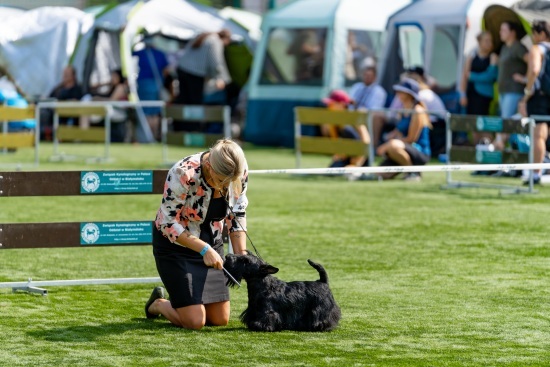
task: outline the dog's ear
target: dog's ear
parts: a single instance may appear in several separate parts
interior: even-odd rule
[[[279,269],[271,265],[267,264],[262,264],[261,266],[260,264],[260,269],[259,269],[262,274],[274,274],[278,272],[279,270]]]

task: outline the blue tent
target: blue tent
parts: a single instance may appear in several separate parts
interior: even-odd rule
[[[333,89],[349,86],[359,79],[358,66],[367,57],[377,58],[380,54],[387,18],[396,11],[412,1],[410,0],[398,0],[376,3],[363,0],[297,0],[269,13],[264,18],[262,25],[263,36],[256,50],[250,77],[246,124],[244,134],[246,140],[260,145],[294,146],[293,107],[298,106],[309,106],[318,105],[321,98],[325,96]]]

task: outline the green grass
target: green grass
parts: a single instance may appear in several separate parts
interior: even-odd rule
[[[246,288],[232,290],[232,313],[229,326],[190,332],[170,326],[166,320],[145,321],[142,309],[153,285],[133,285],[50,287],[46,297],[0,289],[0,366],[438,366],[550,366],[550,312],[548,225],[550,188],[542,187],[537,195],[502,196],[494,189],[440,190],[445,181],[443,173],[426,173],[422,182],[347,182],[341,178],[252,175],[250,180],[248,222],[250,236],[265,259],[282,270],[276,275],[283,280],[314,280],[318,276],[305,260],[311,258],[326,266],[335,296],[344,313],[339,329],[329,333],[251,333],[237,319],[246,305]],[[157,276],[150,247],[99,247],[93,248],[0,250],[0,282],[24,280]],[[155,195],[106,197],[6,198],[0,199],[0,222],[82,221],[153,219],[159,200]],[[40,170],[161,168],[161,150],[156,146],[112,146],[113,163],[87,165],[80,162],[51,163],[46,160],[52,146],[45,145]],[[292,150],[245,147],[251,169],[294,167]],[[304,167],[326,166],[326,157],[304,156]],[[101,149],[94,145],[67,146],[67,151],[76,149],[91,154]],[[170,157],[175,159],[195,150],[170,148]],[[0,159],[14,161],[28,154],[23,151]],[[456,173],[456,179],[471,179],[468,173]],[[517,184],[517,180],[501,179],[495,182]]]

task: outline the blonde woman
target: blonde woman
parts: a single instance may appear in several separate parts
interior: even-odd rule
[[[228,324],[230,310],[229,293],[223,271],[223,248],[222,233],[224,222],[227,226],[232,245],[235,253],[242,254],[246,249],[245,233],[246,225],[245,211],[248,203],[246,196],[248,176],[247,162],[243,151],[235,142],[226,139],[218,141],[209,151],[200,152],[182,159],[171,168],[166,179],[163,198],[157,214],[153,234],[153,252],[160,277],[170,296],[168,300],[162,287],[155,288],[145,306],[146,318],[155,318],[161,314],[174,325],[189,329],[201,329],[204,325],[221,326]]]

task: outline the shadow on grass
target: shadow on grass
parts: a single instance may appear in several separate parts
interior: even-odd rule
[[[62,327],[57,327],[40,330],[35,330],[27,332],[28,335],[37,339],[41,339],[52,342],[69,342],[73,343],[84,342],[91,342],[106,336],[120,334],[135,331],[145,332],[152,331],[167,331],[171,330],[190,333],[195,331],[176,327],[165,320],[158,322],[139,318],[135,318],[128,322],[110,323],[106,323],[95,325],[81,325]],[[209,327],[207,326],[199,332],[237,332],[245,330],[243,327]]]

